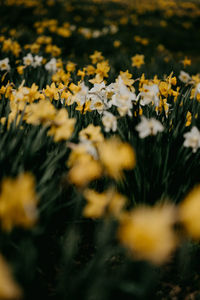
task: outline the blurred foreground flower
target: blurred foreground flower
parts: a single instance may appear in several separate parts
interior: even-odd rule
[[[195,239],[200,239],[200,184],[191,190],[180,205],[179,210],[180,220],[183,224],[186,230],[191,237]]]
[[[68,174],[68,178],[70,182],[80,187],[84,187],[85,186],[91,181],[99,178],[102,174],[102,169],[100,163],[95,159],[94,159],[96,155],[96,151],[92,144],[85,142],[86,143],[81,143],[77,145],[75,144],[72,145],[72,151],[67,162],[67,166],[71,168]]]
[[[83,160],[76,163],[70,170],[68,176],[70,182],[80,187],[86,186],[90,181],[97,179],[101,176],[102,172],[101,166],[98,162],[91,158],[87,161],[88,160]]]
[[[14,300],[21,299],[22,297],[22,292],[20,288],[14,280],[10,269],[8,265],[2,256],[0,254],[0,300]]]
[[[106,173],[111,177],[118,180],[122,177],[122,172],[124,169],[127,170],[133,169],[136,163],[136,159],[134,149],[127,143],[121,141],[117,138],[115,137],[111,137],[113,138],[108,139],[101,143],[99,143],[98,148],[99,158],[104,168]]]
[[[0,200],[0,220],[3,230],[9,231],[15,226],[21,226],[27,228],[33,226],[37,219],[37,211],[36,207],[38,200],[37,196],[35,192],[35,181],[33,175],[28,173],[24,173],[19,175],[16,179],[7,178],[3,180],[1,189]]]
[[[91,218],[99,218],[107,214],[117,217],[119,216],[126,202],[126,198],[122,195],[117,192],[112,188],[110,188],[103,193],[99,193],[94,190],[88,189],[85,190],[84,195],[87,201],[87,205],[85,207],[83,211],[83,215],[86,217]]]
[[[133,256],[138,259],[143,259],[151,262],[155,264],[160,264],[166,262],[169,258],[170,255],[175,248],[177,243],[176,237],[173,231],[172,226],[175,221],[175,208],[171,205],[166,205],[160,206],[158,205],[154,207],[141,206],[128,213],[124,214],[121,219],[118,234],[119,239],[122,244],[128,248]]]
[[[52,120],[52,125],[49,131],[48,130],[48,135],[53,136],[55,142],[57,142],[69,139],[73,133],[74,129],[74,124],[75,126],[76,119],[68,117],[68,113],[66,109],[64,108],[60,108],[62,109],[58,110],[56,115],[53,121]]]

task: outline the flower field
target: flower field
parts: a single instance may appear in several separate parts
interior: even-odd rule
[[[0,0],[0,233],[0,300],[30,299],[89,300],[134,299],[191,300],[200,299],[200,107],[200,2],[194,1],[156,0],[152,1],[62,0]]]

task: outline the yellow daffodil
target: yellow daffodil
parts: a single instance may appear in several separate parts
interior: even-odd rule
[[[122,244],[129,249],[131,255],[135,258],[149,261],[157,265],[164,263],[168,260],[172,252],[175,248],[177,243],[177,239],[174,232],[172,227],[175,221],[175,210],[173,206],[169,205],[165,205],[161,206],[158,205],[154,207],[142,206],[137,208],[130,212],[126,213],[121,217],[119,229],[118,234],[119,239]]]
[[[35,181],[33,176],[29,173],[25,173],[19,175],[16,179],[9,178],[5,178],[2,183],[1,187],[0,200],[0,221],[1,225],[4,230],[9,231],[15,226],[21,226],[27,228],[32,227],[35,223],[37,219],[37,211],[36,207],[38,200],[37,196],[35,192]]]

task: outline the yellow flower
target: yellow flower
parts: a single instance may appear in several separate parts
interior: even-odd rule
[[[33,53],[38,53],[40,49],[40,45],[36,43],[32,43],[34,44],[25,45],[24,48],[27,49],[31,49],[29,50]]]
[[[31,88],[28,89],[28,93],[27,98],[28,98],[28,102],[31,103],[40,98],[40,91],[39,93],[38,88],[39,88],[34,82],[31,87]]]
[[[81,89],[82,88],[78,85],[76,85],[72,82],[69,86],[70,91],[74,93],[72,94],[74,94],[78,93]]]
[[[85,76],[86,75],[85,70],[78,70],[77,72],[77,76],[80,76],[81,78],[81,80],[83,80]]]
[[[134,81],[134,80],[130,78],[132,78],[132,74],[129,73],[127,69],[126,72],[124,72],[120,71],[120,75],[122,79],[124,84],[130,87],[131,86],[133,85]]]
[[[47,45],[45,49],[46,53],[50,53],[54,56],[60,56],[61,52],[61,49],[55,45]]]
[[[96,74],[96,76],[92,79],[89,80],[90,83],[95,84],[99,84],[103,82],[103,76],[100,74]]]
[[[2,95],[5,95],[6,91],[6,86],[2,85],[0,89],[0,99],[2,99]]]
[[[56,109],[53,104],[46,100],[42,100],[37,103],[33,103],[26,107],[26,113],[24,117],[25,121],[29,124],[38,125],[42,124],[47,125],[51,124],[54,119],[56,115]]]
[[[21,76],[24,72],[24,70],[25,66],[21,65],[17,67],[17,71]]]
[[[141,40],[141,44],[145,46],[147,46],[149,43],[149,39],[145,38],[142,38]]]
[[[66,86],[69,82],[70,77],[70,73],[66,73],[63,69],[59,69],[57,72],[52,75],[52,81],[60,83],[58,82],[64,82]]]
[[[22,297],[22,290],[14,280],[11,270],[9,266],[2,256],[1,254],[0,256],[0,299],[4,300],[8,300],[21,299]]]
[[[96,63],[101,61],[105,58],[102,56],[102,53],[98,51],[95,51],[91,56],[90,54],[91,61],[92,59],[92,64],[96,64]]]
[[[188,59],[186,56],[182,62],[184,66],[184,67],[192,65],[191,64],[191,59]]]
[[[174,102],[176,102],[179,95],[179,93],[180,87],[177,87],[176,91],[172,90],[172,94],[174,98]]]
[[[116,48],[120,47],[121,43],[119,40],[115,40],[113,43],[113,46]]]
[[[138,68],[140,68],[142,64],[143,66],[144,62],[144,55],[141,55],[137,54],[131,58],[132,62],[132,66]]]
[[[5,52],[11,51],[12,47],[12,41],[10,38],[3,41],[2,51]]]
[[[71,145],[72,151],[70,154],[69,158],[67,162],[67,166],[70,167],[71,167],[77,163],[86,162],[90,161],[91,159],[91,155],[87,152],[86,145],[81,143],[82,144],[75,145],[77,144],[73,144],[73,148]]]
[[[70,182],[80,187],[86,186],[87,184],[93,180],[97,179],[101,176],[102,172],[102,169],[100,164],[91,157],[90,158],[76,163],[70,170],[68,174],[68,178]]]
[[[90,105],[91,107],[91,101],[89,100],[90,101],[86,101],[86,102],[82,104],[79,102],[77,102],[77,105],[75,109],[78,111],[79,111],[83,114],[84,114],[88,111],[91,112]]]
[[[95,191],[96,190],[87,189],[86,191],[85,189],[84,195],[87,201],[87,205],[85,207],[83,211],[83,215],[88,218],[99,218],[103,216],[105,212],[108,201],[106,193],[103,193],[101,194]]]
[[[102,81],[104,77],[108,77],[108,73],[110,69],[110,65],[109,67],[108,61],[103,61],[98,63],[97,62],[96,74],[99,75],[102,79]]]
[[[72,62],[69,61],[66,66],[66,70],[69,72],[74,72],[76,68],[76,64]]]
[[[82,141],[88,141],[88,140],[96,143],[101,142],[104,140],[103,134],[101,132],[101,127],[99,126],[94,126],[93,124],[89,124],[86,128],[81,130],[79,133],[79,139]]]
[[[36,43],[41,44],[51,44],[52,40],[52,37],[42,35],[40,36],[36,39]]]
[[[35,181],[33,176],[29,173],[20,174],[16,179],[7,178],[3,180],[1,189],[0,200],[0,219],[3,230],[9,231],[15,226],[20,226],[28,228],[34,225],[37,219],[37,212],[36,207],[38,200],[35,191]]]
[[[70,120],[68,117],[68,113],[66,109],[64,108],[62,109],[60,109],[55,117],[52,122],[52,125],[49,131],[48,130],[48,135],[53,136],[55,142],[60,142],[58,141],[66,140],[70,138],[74,130],[74,126],[76,121],[76,119],[71,118]]]
[[[88,189],[85,190],[84,195],[87,201],[87,205],[85,207],[83,211],[83,215],[86,217],[91,218],[100,218],[106,214],[111,215],[118,217],[120,214],[127,200],[126,198],[117,192],[112,188],[109,189],[103,193],[99,193],[94,190]]]
[[[104,167],[107,174],[112,177],[116,179],[120,179],[121,178],[123,169],[127,169],[125,170],[131,169],[134,167],[136,162],[135,153],[132,147],[127,143],[122,142],[118,139],[115,137],[113,137],[103,142],[98,144],[99,159]]]
[[[48,135],[53,136],[55,142],[59,142],[60,141],[69,139],[72,135],[74,130],[74,125],[76,121],[75,119],[68,119],[65,123],[59,126],[52,126],[50,130],[48,131]]]
[[[20,52],[21,52],[21,48],[18,42],[14,41],[12,45],[12,49],[11,50],[13,54],[17,57],[18,57]]]
[[[191,125],[192,117],[191,113],[188,111],[186,117],[186,122],[185,126],[187,127]]]
[[[190,191],[183,201],[179,206],[179,210],[180,220],[183,224],[186,230],[191,237],[195,239],[200,239],[200,185],[198,185]]]
[[[56,87],[54,81],[50,86],[48,85],[47,84],[46,89],[43,89],[44,94],[45,92],[46,97],[48,97],[51,101],[54,100],[59,100],[59,96],[58,89]]]
[[[167,98],[170,91],[171,85],[163,81],[161,81],[159,85],[159,90],[161,94],[162,95]]]
[[[65,37],[65,38],[70,36],[71,35],[71,31],[68,29],[63,27],[59,27],[57,30],[57,34],[63,37]]]
[[[131,254],[138,259],[147,260],[155,264],[160,264],[165,262],[168,260],[171,253],[174,250],[177,243],[176,237],[172,229],[172,226],[175,221],[175,212],[173,207],[169,205],[160,206],[158,205],[153,207],[142,206],[137,208],[130,212],[123,215],[120,221],[120,224],[118,234],[119,239],[122,244],[129,249]]]
[[[87,75],[94,75],[95,74],[95,70],[96,70],[94,66],[93,65],[89,65],[84,69],[86,69]]]

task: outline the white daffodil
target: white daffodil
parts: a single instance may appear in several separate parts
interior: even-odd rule
[[[97,110],[97,112],[101,114],[101,112],[102,114],[105,108],[104,102],[97,96],[95,95],[91,95],[93,96],[90,96],[91,103],[90,108],[92,110]]]
[[[136,101],[136,97],[135,93],[131,92],[125,84],[124,84],[122,79],[121,76],[118,76],[118,81],[111,86],[111,84],[109,88],[111,89],[113,93],[111,101],[112,105],[116,106],[120,115],[124,117],[127,113],[130,116],[132,116],[132,114],[131,110],[133,106],[132,102],[135,101]]]
[[[26,66],[32,66],[34,59],[31,53],[28,53],[27,55],[23,57],[23,64]]]
[[[10,71],[9,58],[4,58],[6,59],[0,60],[0,70],[3,71]]]
[[[88,92],[89,88],[85,85],[84,81],[82,81],[79,86],[80,88],[79,92],[74,95],[74,100],[82,105],[88,100]]]
[[[94,84],[93,88],[90,89],[90,93],[99,93],[103,91],[105,92],[106,86],[105,87],[105,83],[103,80],[100,84],[96,83]]]
[[[99,38],[102,34],[103,33],[99,30],[94,30],[92,34],[92,37],[95,38]]]
[[[45,69],[50,72],[55,73],[57,70],[57,60],[54,58],[52,58],[49,62],[45,64]]]
[[[196,97],[198,93],[199,95],[200,93],[200,83],[199,83],[196,85],[194,97]]]
[[[188,83],[191,79],[190,75],[184,71],[180,71],[180,74],[178,78],[180,78],[178,79],[184,83]]]
[[[140,102],[140,105],[144,106],[149,104],[153,102],[156,107],[160,105],[159,104],[160,101],[158,96],[159,92],[159,88],[157,84],[149,85],[144,84],[143,89],[143,90],[137,97],[137,99],[141,98]]]
[[[102,122],[104,126],[104,128],[106,132],[110,132],[112,130],[114,133],[117,129],[117,118],[111,113],[107,111],[104,111],[104,114],[102,118]]]
[[[155,135],[159,132],[162,132],[164,129],[163,125],[157,120],[153,118],[149,119],[145,118],[147,117],[142,116],[141,118],[141,122],[136,126],[136,130],[139,132],[139,136],[140,138],[144,138],[150,135]]]
[[[42,64],[43,57],[41,56],[36,55],[34,58],[34,60],[32,64],[33,67],[35,68],[41,66]]]
[[[190,132],[185,133],[184,136],[185,140],[183,145],[185,146],[183,147],[190,147],[192,148],[194,153],[195,153],[200,146],[200,132],[196,126],[193,126]]]

